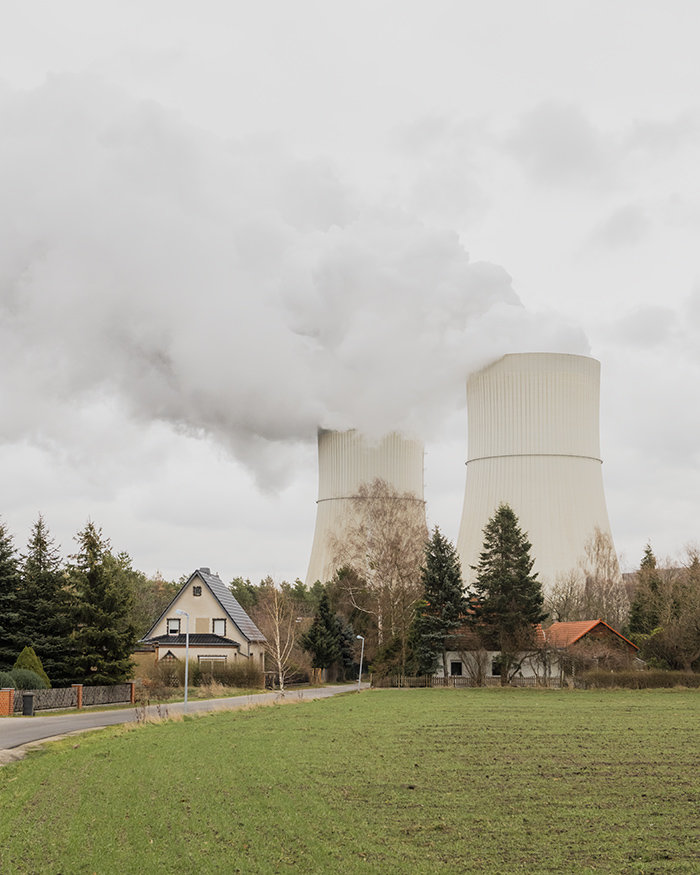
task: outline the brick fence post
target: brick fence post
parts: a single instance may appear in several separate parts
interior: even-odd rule
[[[0,691],[0,717],[12,716],[14,712],[14,688],[2,688]]]
[[[130,681],[130,702],[131,704],[135,704],[135,681]]]
[[[78,709],[82,709],[83,691],[83,684],[71,684],[72,688],[76,689],[76,706]]]

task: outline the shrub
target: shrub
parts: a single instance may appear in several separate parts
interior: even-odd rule
[[[4,671],[0,671],[0,688],[15,688],[15,683],[14,679],[10,673]]]
[[[49,678],[44,669],[40,659],[31,646],[25,646],[14,664],[13,669],[25,669],[35,673],[44,680],[47,689],[51,687],[51,683]]]
[[[15,689],[24,690],[29,690],[48,689],[48,684],[35,672],[27,669],[19,668],[15,668],[10,673],[14,681],[14,685]]]
[[[657,670],[643,671],[620,671],[616,672],[594,671],[582,673],[581,678],[587,688],[608,688],[617,687],[635,689],[664,688],[677,686],[692,687],[700,687],[700,674],[690,672]]]
[[[188,686],[205,685],[214,682],[230,687],[262,689],[264,685],[264,672],[249,660],[234,663],[214,664],[212,670],[203,671],[199,661],[190,660],[188,671]],[[148,667],[145,673],[144,682],[150,689],[153,696],[161,694],[153,691],[184,687],[185,662],[181,660],[162,660]]]
[[[218,682],[230,687],[261,689],[264,688],[264,673],[257,665],[249,660],[239,662],[220,664],[214,664],[213,671],[203,675],[205,681],[212,678]]]

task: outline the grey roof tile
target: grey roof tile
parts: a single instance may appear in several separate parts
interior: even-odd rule
[[[246,638],[250,641],[266,641],[265,637],[260,631],[219,577],[205,569],[200,568],[194,574],[199,575],[209,587],[226,612]]]

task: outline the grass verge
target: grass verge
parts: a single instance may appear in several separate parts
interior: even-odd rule
[[[381,690],[299,705],[223,713],[130,729],[122,727],[60,742],[0,771],[0,871],[11,873],[271,872],[492,873],[699,873],[698,812],[700,805],[700,695],[692,690],[552,692],[546,690]]]

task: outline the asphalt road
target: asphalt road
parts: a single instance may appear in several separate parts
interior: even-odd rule
[[[18,758],[24,745],[91,729],[136,721],[136,709],[132,708],[76,713],[61,715],[55,712],[51,715],[28,717],[12,717],[0,719],[0,763]],[[187,713],[196,713],[226,710],[235,710],[252,706],[280,702],[291,702],[323,698],[358,689],[350,685],[338,685],[314,689],[304,689],[288,691],[283,695],[277,692],[252,694],[236,697],[189,701]],[[184,703],[172,703],[164,706],[149,706],[147,710],[149,716],[154,717],[184,713]],[[370,685],[363,683],[361,687],[366,688]]]

